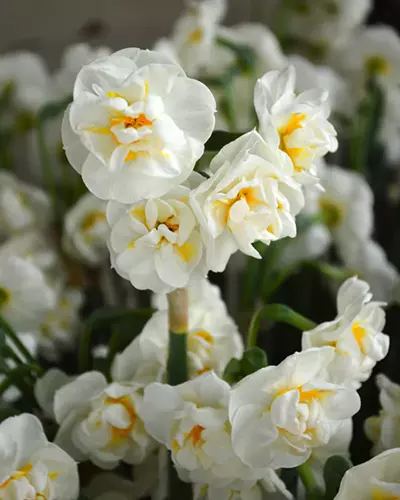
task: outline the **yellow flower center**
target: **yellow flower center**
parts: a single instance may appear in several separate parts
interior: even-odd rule
[[[2,489],[7,487],[13,480],[18,480],[22,478],[23,477],[27,476],[32,469],[32,464],[28,464],[21,469],[17,471],[12,473],[10,477],[2,483],[0,484],[0,488]]]
[[[214,342],[214,340],[212,334],[204,330],[200,330],[202,331],[198,331],[191,334],[191,336],[203,339],[204,340],[209,344],[213,344]]]
[[[142,113],[136,117],[126,116],[117,117],[110,120],[110,126],[112,127],[118,125],[122,123],[124,126],[124,128],[133,128],[137,129],[141,128],[145,126],[151,126],[153,122],[150,120]]]
[[[322,197],[319,201],[319,206],[323,216],[325,224],[331,229],[333,229],[338,226],[342,222],[344,214],[340,206],[330,200]]]
[[[200,425],[195,425],[191,430],[185,437],[185,440],[191,440],[194,447],[195,446],[201,446],[205,442],[202,438],[202,432],[203,432],[205,428]]]
[[[97,223],[105,221],[106,219],[105,213],[101,211],[94,211],[89,213],[83,218],[83,219],[81,223],[81,229],[85,232],[87,232],[91,230]]]
[[[128,438],[132,431],[136,423],[137,419],[137,415],[132,403],[128,396],[124,396],[120,398],[112,398],[110,397],[106,399],[105,404],[108,405],[118,404],[123,406],[128,414],[129,415],[130,423],[127,428],[122,428],[116,427],[111,425],[112,438],[110,444],[120,444],[124,440]]]
[[[293,163],[294,167],[296,171],[301,171],[302,167],[297,164],[299,158],[304,152],[304,148],[290,147],[288,142],[292,133],[299,129],[303,127],[303,122],[307,116],[302,113],[293,113],[290,117],[289,121],[286,124],[279,128],[278,132],[280,137],[280,149],[286,153],[291,159]]]
[[[11,297],[11,293],[6,288],[2,287],[0,287],[0,308],[5,305],[7,305],[10,301]]]
[[[394,495],[390,492],[383,490],[382,488],[374,487],[372,493],[372,500],[400,500],[400,496],[398,495]]]
[[[391,71],[391,66],[387,60],[383,56],[379,55],[375,55],[370,57],[366,61],[365,66],[368,73],[372,75],[388,75]]]
[[[197,44],[201,42],[204,38],[204,33],[202,29],[201,28],[197,28],[197,29],[191,32],[188,37],[188,42],[192,44]]]
[[[359,322],[355,322],[352,326],[352,332],[361,352],[365,355],[365,352],[363,344],[363,340],[366,335],[366,329],[361,326],[360,326]]]

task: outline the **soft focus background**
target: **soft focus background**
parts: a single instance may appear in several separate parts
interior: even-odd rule
[[[26,49],[39,53],[54,67],[58,62],[63,50],[67,45],[81,41],[97,44],[106,44],[116,49],[130,45],[134,46],[147,47],[160,37],[169,34],[172,24],[184,8],[184,0],[71,0],[67,2],[48,0],[1,0],[0,39],[0,52],[7,52],[15,50]],[[259,21],[260,13],[267,19],[268,11],[276,0],[229,0],[229,9],[226,24],[247,21]],[[374,9],[370,16],[370,23],[384,23],[400,28],[400,2],[396,0],[375,0]]]

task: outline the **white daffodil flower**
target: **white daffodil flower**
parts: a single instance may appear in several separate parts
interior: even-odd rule
[[[53,97],[53,93],[51,87],[51,82],[48,70],[45,66],[44,61],[36,54],[28,52],[18,52],[0,55],[0,93],[3,92],[6,86],[10,86],[13,95],[12,96],[17,107],[23,110],[35,112]]]
[[[300,465],[309,459],[313,448],[326,444],[344,420],[355,414],[360,409],[360,399],[354,388],[333,384],[328,380],[325,368],[334,358],[334,348],[324,347],[293,354],[284,360],[280,365],[263,368],[245,378],[232,388],[229,409],[229,415],[232,428],[232,439],[234,452],[248,465],[254,467],[290,468]]]
[[[48,312],[56,305],[56,292],[46,284],[45,276],[40,269],[28,261],[17,257],[6,257],[0,259],[0,313],[4,318],[18,332],[30,332],[38,328]]]
[[[46,193],[39,189],[31,185],[25,184],[9,172],[2,170],[0,173],[0,238],[3,236],[12,236],[28,229],[41,228],[48,226],[51,216],[50,201]]]
[[[204,278],[206,273],[203,261],[203,243],[196,218],[189,204],[190,189],[184,186],[179,186],[171,191],[161,198],[153,198],[134,205],[123,205],[113,202],[109,203],[107,209],[107,218],[111,228],[111,233],[109,245],[113,267],[122,277],[129,280],[136,289],[149,289],[156,293],[169,292],[176,288],[186,287],[190,282]]]
[[[282,69],[287,66],[287,59],[282,50],[275,34],[264,25],[260,23],[242,23],[237,25],[228,27],[223,26],[219,27],[219,37],[225,41],[236,46],[241,46],[250,49],[250,53],[253,57],[251,70],[242,72],[234,76],[231,81],[233,98],[231,103],[234,123],[228,123],[220,108],[216,114],[216,128],[231,131],[243,132],[252,129],[257,124],[254,112],[253,95],[256,81],[268,71]],[[207,76],[211,78],[220,77],[227,74],[236,65],[236,57],[234,51],[228,46],[216,44],[212,52],[213,56],[209,60],[205,72]],[[221,88],[210,86],[218,102],[225,98],[225,87]],[[231,129],[234,124],[234,130]]]
[[[279,258],[279,263],[280,267],[285,267],[294,266],[303,262],[316,260],[326,252],[330,246],[331,238],[329,231],[323,224],[313,224],[311,227],[301,232],[293,239],[286,244]]]
[[[111,469],[117,466],[121,461],[131,464],[142,462],[154,447],[154,443],[144,428],[141,409],[143,396],[140,388],[134,384],[107,383],[104,375],[99,372],[87,372],[57,391],[54,400],[54,412],[59,428],[55,441],[64,449],[68,451],[76,460],[90,459],[94,464],[103,469]]]
[[[86,495],[92,500],[130,500],[138,498],[142,498],[134,495],[134,486],[133,482],[123,477],[113,473],[102,473],[95,476],[94,478],[84,490]]]
[[[371,239],[365,240],[360,240],[356,238],[342,239],[340,249],[340,255],[347,268],[362,279],[367,281],[376,300],[381,300],[390,303],[394,298],[394,293],[396,285],[400,282],[400,276],[395,266],[390,263],[383,248],[377,243]]]
[[[354,84],[362,84],[370,77],[377,78],[381,85],[385,87],[394,87],[400,85],[400,38],[394,28],[384,25],[378,26],[366,26],[356,32],[347,45],[337,56],[335,62],[343,72],[353,79]]]
[[[190,193],[190,203],[200,223],[207,253],[207,268],[220,272],[225,269],[230,256],[238,250],[253,257],[260,258],[259,252],[251,245],[258,240],[266,244],[287,236],[294,237],[296,233],[295,217],[303,207],[304,199],[300,185],[292,179],[293,168],[289,158],[277,148],[270,147],[256,131],[251,131],[223,148],[212,161],[210,165],[211,176]]]
[[[82,291],[76,288],[68,288],[61,293],[58,299],[54,309],[49,312],[41,323],[38,333],[38,348],[43,357],[51,361],[58,361],[61,352],[70,350],[74,345],[78,332],[78,328],[80,323],[79,310],[82,306],[84,298]]]
[[[65,115],[62,132],[64,146],[71,165],[79,172],[90,191],[100,199],[111,199],[124,203],[134,203],[147,198],[161,196],[187,179],[204,150],[204,144],[214,129],[215,101],[210,91],[200,82],[186,77],[182,69],[160,53],[131,48],[123,50],[83,67],[76,79],[72,103]]]
[[[231,484],[240,484],[239,488],[250,487],[265,474],[265,470],[248,467],[236,456],[232,448],[230,429],[228,418],[229,385],[210,372],[175,387],[158,383],[149,384],[145,389],[143,403],[145,428],[159,442],[165,445],[171,452],[171,456],[178,469],[180,475],[185,481],[200,482],[217,486],[227,486]]]
[[[270,71],[257,81],[254,93],[254,103],[260,126],[260,133],[267,142],[285,152],[292,162],[296,179],[303,183],[316,182],[316,161],[328,153],[336,151],[338,147],[335,129],[328,120],[330,112],[328,101],[328,91],[319,89],[311,89],[296,95],[296,75],[294,67],[290,66],[282,71]]]
[[[302,342],[303,350],[312,347],[333,346],[334,354],[330,364],[326,366],[331,381],[335,383],[351,383],[357,388],[370,377],[373,368],[377,362],[381,360],[387,355],[389,348],[389,337],[381,331],[385,324],[385,313],[383,309],[384,303],[371,301],[372,297],[368,283],[354,277],[347,280],[341,285],[337,297],[337,305],[338,315],[334,320],[322,323],[312,330],[303,333]]]
[[[198,77],[206,67],[212,57],[218,31],[218,26],[225,14],[226,10],[226,0],[190,0],[186,2],[187,6],[186,10],[178,19],[175,24],[171,37],[167,42],[174,57],[179,63],[189,76]],[[165,50],[166,44],[165,39],[156,44],[156,50],[160,47]]]
[[[385,452],[362,464],[354,467],[347,471],[342,480],[339,491],[334,500],[370,500],[371,498],[375,500],[395,500],[400,497],[400,448],[396,448]]]
[[[189,306],[188,337],[187,343],[189,364],[189,372],[191,379],[205,372],[213,370],[221,377],[226,366],[232,358],[240,359],[243,352],[243,342],[236,325],[228,313],[222,301],[214,302],[211,295],[208,300],[199,301],[192,299]],[[113,376],[115,380],[126,381],[142,379],[148,381],[162,380],[165,373],[168,351],[168,314],[166,310],[161,310],[153,315],[151,319],[147,322],[141,334],[128,346],[124,352],[116,356],[113,368]],[[194,286],[188,290],[194,290]]]
[[[81,197],[78,201],[65,215],[64,225],[63,244],[64,250],[71,256],[79,259],[90,265],[95,266],[105,261],[108,255],[107,242],[110,232],[110,228],[106,216],[106,202],[97,198],[90,193],[88,193]]]
[[[54,409],[54,397],[56,392],[62,387],[73,380],[73,377],[69,376],[57,368],[51,368],[40,378],[36,380],[34,388],[34,394],[37,402],[46,417],[55,420]]]
[[[341,47],[348,47],[350,37],[354,31],[358,29],[361,24],[366,21],[369,12],[372,8],[373,0],[354,0],[350,2],[346,0],[297,0],[283,4],[279,2],[280,8],[288,9],[285,15],[285,33],[301,41],[305,41],[309,48],[309,56],[318,59],[326,59],[332,51]],[[275,22],[279,21],[275,14]],[[279,9],[277,15],[282,15]]]
[[[319,165],[318,174],[323,191],[319,190],[311,186],[306,188],[306,204],[305,211],[311,215],[320,213],[323,217],[323,221],[330,231],[333,239],[340,253],[342,248],[346,248],[354,241],[365,241],[370,238],[373,228],[373,194],[371,188],[363,177],[357,173],[349,171],[337,166],[325,165]]]
[[[351,97],[347,82],[329,66],[314,65],[311,61],[300,55],[293,55],[288,58],[288,63],[293,66],[296,72],[296,79],[295,90],[300,93],[306,91],[311,88],[323,89],[328,91],[328,96],[327,100],[332,110],[338,112],[348,115],[352,112],[352,104]]]
[[[349,449],[353,433],[353,423],[351,418],[344,420],[335,432],[331,437],[327,444],[323,445],[324,446],[314,448],[310,457],[307,463],[309,464],[319,485],[324,489],[325,483],[323,475],[323,471],[326,461],[332,456],[336,456],[338,455],[350,461],[350,454]]]
[[[54,75],[54,82],[57,92],[61,96],[67,96],[72,94],[76,77],[83,66],[87,65],[96,60],[110,56],[112,52],[110,48],[104,46],[92,47],[85,43],[78,43],[69,46],[65,49],[61,59],[61,66]]]
[[[373,416],[366,419],[364,428],[368,438],[373,442],[373,454],[375,455],[385,450],[395,448],[400,446],[400,385],[393,382],[383,374],[379,374],[376,379],[379,390],[379,398],[382,408],[378,416]]]
[[[79,479],[77,465],[71,457],[56,445],[48,442],[40,422],[35,416],[28,414],[23,414],[16,417],[8,418],[0,424],[0,440],[2,444],[2,463],[0,485],[2,498],[9,500],[22,500],[38,498],[44,498],[48,500],[76,500],[79,495]]]
[[[44,273],[46,280],[54,289],[59,290],[63,285],[65,281],[65,274],[61,260],[53,243],[46,234],[33,230],[29,230],[10,238],[0,246],[0,259],[12,257],[19,257],[30,262],[37,267]]]
[[[288,491],[284,483],[272,469],[268,469],[265,477],[251,487],[240,489],[234,489],[230,487],[217,487],[210,485],[198,484],[194,484],[194,500],[275,500],[294,499],[293,495]]]

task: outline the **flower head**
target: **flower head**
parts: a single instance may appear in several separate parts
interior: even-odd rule
[[[279,365],[266,367],[248,376],[232,388],[229,410],[229,415],[232,428],[232,439],[234,452],[248,465],[254,467],[290,468],[304,463],[310,456],[313,448],[326,444],[344,419],[349,418],[359,410],[361,400],[354,389],[330,383],[324,369],[334,356],[334,348],[326,347],[317,349],[312,349],[291,355]]]
[[[132,285],[139,289],[148,289],[160,293],[187,286],[190,282],[204,277],[205,273],[203,262],[203,244],[195,215],[189,205],[189,197],[190,189],[183,186],[174,189],[161,198],[153,198],[130,206],[122,205],[112,202],[108,205],[107,216],[112,229],[109,246],[112,258],[113,267],[122,277],[131,281]]]
[[[48,286],[44,274],[33,264],[26,260],[16,257],[5,257],[0,259],[0,313],[10,324],[13,328],[19,332],[27,332],[33,331],[38,328],[48,312],[55,306],[56,300],[56,294],[54,290]]]
[[[279,148],[291,159],[296,177],[301,183],[314,182],[316,174],[316,160],[322,157],[327,153],[336,151],[338,145],[335,129],[328,120],[330,109],[328,102],[328,92],[324,90],[312,89],[296,95],[295,90],[296,73],[291,65],[283,71],[270,71],[257,81],[254,96],[254,103],[260,125],[260,132],[266,141]]]
[[[288,157],[280,151],[269,146],[256,131],[251,131],[223,148],[212,161],[210,167],[212,175],[189,194],[191,205],[200,223],[207,252],[207,267],[215,271],[223,271],[231,255],[238,250],[251,256],[261,258],[252,245],[256,241],[261,241],[267,244],[278,239],[288,236],[295,237],[296,231],[295,216],[303,206],[304,201],[300,185],[292,179],[293,169]]]
[[[1,483],[2,497],[15,500],[24,500],[28,498],[45,498],[49,500],[77,500],[79,493],[79,479],[77,465],[71,457],[56,445],[48,442],[40,422],[35,416],[28,414],[23,414],[16,417],[8,418],[0,424],[0,438],[2,445],[2,460]]]
[[[107,244],[107,240],[109,236],[110,230],[106,217],[106,203],[92,195],[91,193],[87,193],[73,206],[65,216],[63,242],[64,249],[72,256],[81,259],[86,263],[90,265],[97,265],[104,261],[108,255]]]
[[[385,452],[370,460],[347,471],[342,480],[339,491],[334,500],[352,500],[356,498],[360,500],[380,499],[385,500],[394,500],[400,496],[400,448],[396,448]]]
[[[135,49],[125,49],[105,58],[100,59],[82,68],[77,77],[74,88],[74,99],[65,116],[63,124],[63,141],[67,156],[73,167],[82,174],[83,180],[93,194],[102,199],[111,199],[124,203],[134,203],[146,198],[161,196],[186,179],[203,152],[205,143],[214,128],[215,101],[210,91],[200,82],[187,78],[182,69],[160,53]]]
[[[142,462],[153,448],[154,444],[144,429],[140,411],[142,397],[140,388],[133,384],[125,384],[113,383],[109,385],[103,375],[99,372],[87,372],[63,387],[56,392],[54,402],[54,411],[57,422],[60,426],[55,440],[77,460],[88,459],[103,469],[111,469],[115,467],[122,461],[131,464]]]
[[[385,313],[381,306],[385,304],[371,301],[372,295],[369,291],[369,284],[354,277],[345,281],[339,289],[337,300],[338,316],[332,321],[326,322],[303,334],[302,343],[303,349],[314,347],[330,346],[334,347],[334,356],[327,368],[331,380],[337,383],[351,383],[358,388],[362,382],[368,379],[376,362],[382,360],[387,354],[389,347],[389,337],[381,332],[385,324]]]

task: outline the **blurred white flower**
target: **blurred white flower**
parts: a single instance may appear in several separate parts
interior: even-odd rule
[[[339,491],[334,500],[364,500],[377,499],[388,500],[400,497],[400,448],[396,448],[385,452],[370,460],[347,471],[342,480]]]
[[[57,368],[51,368],[40,378],[36,380],[34,388],[34,394],[37,402],[46,417],[55,420],[54,409],[54,397],[56,392],[63,386],[72,381],[73,377],[67,375]]]
[[[373,442],[373,454],[375,455],[385,450],[395,448],[400,446],[400,385],[393,382],[383,374],[380,374],[375,378],[379,389],[379,398],[382,408],[378,416],[373,416],[366,419],[364,428],[368,438]]]
[[[195,281],[205,277],[205,270],[203,262],[203,244],[196,218],[189,204],[190,188],[180,186],[167,193],[164,197],[150,199],[131,206],[110,202],[107,208],[107,218],[111,228],[111,235],[109,245],[113,267],[124,278],[129,280],[136,289],[149,289],[158,293],[169,292],[176,288],[186,287],[191,281]]]
[[[45,192],[34,186],[24,183],[11,173],[4,170],[0,171],[0,236],[11,236],[26,230],[31,229],[43,228],[48,225],[51,217],[50,200]]]
[[[27,230],[22,233],[10,238],[0,246],[0,259],[14,256],[19,257],[30,262],[40,269],[46,275],[46,280],[51,286],[57,290],[62,286],[65,280],[65,274],[62,262],[53,243],[47,235],[34,230]]]
[[[162,39],[156,45],[155,50],[165,51],[166,55],[174,54],[174,58],[190,76],[198,77],[207,65],[209,61],[213,56],[213,51],[216,41],[219,23],[225,15],[226,9],[226,0],[187,0],[187,10],[177,19],[170,40]]]
[[[253,257],[260,258],[259,253],[251,244],[259,240],[267,244],[287,236],[294,237],[296,233],[295,217],[302,208],[304,200],[300,185],[292,179],[293,170],[289,157],[276,148],[270,147],[256,131],[251,131],[223,148],[212,161],[210,166],[211,176],[190,193],[190,202],[202,229],[202,233],[207,253],[207,268],[216,271],[224,271],[230,256],[238,250]]]
[[[193,285],[189,290],[190,303],[189,308],[188,333],[188,341],[187,341],[190,377],[194,377],[205,372],[213,370],[221,377],[228,362],[233,358],[241,359],[243,351],[243,342],[236,325],[228,313],[225,305],[220,298],[211,295],[206,299],[200,298],[194,290],[197,286]],[[166,368],[168,349],[168,314],[166,310],[161,310],[153,315],[151,319],[147,322],[141,334],[127,348],[123,353],[116,356],[113,368],[113,379],[118,380],[128,381],[135,379],[146,377],[150,374],[156,374],[152,380],[161,380]],[[137,362],[132,361],[141,355],[141,359]],[[205,290],[212,290],[212,286],[206,286]],[[140,368],[139,374],[138,370],[138,364]]]
[[[0,259],[0,315],[18,332],[31,332],[38,328],[48,312],[55,306],[57,297],[55,291],[47,285],[44,275],[40,269],[28,261],[17,257],[5,257]]]
[[[349,42],[337,56],[337,64],[348,77],[352,78],[355,85],[364,83],[371,76],[377,78],[383,86],[396,86],[400,84],[400,38],[394,28],[384,25],[376,26],[366,26],[356,32]]]
[[[351,114],[352,108],[352,102],[347,82],[329,66],[324,66],[316,65],[304,57],[299,55],[293,55],[288,58],[288,63],[294,67],[296,72],[296,82],[295,86],[296,92],[304,92],[311,88],[317,88],[323,90],[328,91],[328,96],[327,101],[333,111],[342,113],[347,115]]]
[[[40,422],[35,416],[28,414],[23,414],[16,417],[8,418],[0,424],[0,438],[2,445],[2,477],[0,486],[2,490],[2,497],[11,500],[24,500],[28,498],[45,498],[49,500],[76,500],[79,495],[79,479],[77,465],[71,457],[56,445],[48,442]]]
[[[217,487],[210,485],[194,484],[194,500],[273,500],[294,499],[293,495],[288,491],[283,481],[278,476],[276,472],[271,469],[267,469],[265,476],[257,483],[250,487],[246,487],[242,489],[238,489],[230,487]]]
[[[285,152],[292,161],[296,179],[303,183],[316,182],[316,161],[328,153],[336,151],[338,146],[335,129],[328,120],[330,109],[328,102],[328,91],[313,88],[296,95],[295,91],[296,83],[296,75],[294,67],[290,66],[282,71],[270,71],[257,81],[254,94],[254,102],[260,126],[260,133],[267,142]]]
[[[57,361],[61,352],[70,350],[73,346],[77,336],[80,323],[79,310],[82,306],[84,297],[81,290],[74,288],[68,288],[61,293],[54,308],[45,318],[41,323],[38,333],[38,348],[43,357],[51,361]]]
[[[310,228],[300,232],[295,238],[287,242],[279,258],[279,263],[280,267],[287,267],[295,265],[305,261],[314,261],[323,255],[329,248],[331,241],[330,233],[324,225],[320,224],[313,224]]]
[[[389,161],[395,164],[400,161],[400,142],[398,139],[400,135],[400,90],[397,86],[386,88],[384,99],[380,128],[378,132],[380,141],[385,147],[385,152]]]
[[[85,494],[92,500],[131,500],[134,498],[142,498],[134,496],[134,486],[133,482],[123,477],[113,473],[102,473],[95,476],[94,478],[84,490]]]
[[[231,125],[226,120],[220,108],[216,116],[216,129],[244,132],[253,128],[256,124],[253,99],[254,87],[258,78],[264,75],[267,71],[281,69],[287,65],[287,60],[274,33],[261,23],[244,23],[229,27],[219,27],[219,36],[227,42],[240,47],[247,47],[254,58],[253,65],[250,71],[244,71],[234,76],[231,82],[233,99],[231,104],[233,109],[235,130],[231,130]],[[207,62],[206,75],[211,78],[220,77],[232,70],[236,63],[236,56],[233,50],[225,45],[217,44],[212,51],[213,57]],[[212,86],[211,88],[219,103],[225,98],[226,87],[219,88]]]
[[[61,447],[67,451],[77,460],[90,459],[94,464],[103,469],[113,469],[122,461],[130,464],[141,463],[154,448],[154,443],[145,430],[142,421],[142,390],[134,384],[107,383],[103,374],[94,371],[85,373],[57,391],[54,400],[54,412],[57,422],[60,426],[55,440]]]
[[[0,56],[0,93],[3,91],[5,86],[10,85],[14,95],[15,102],[18,108],[28,111],[35,112],[43,105],[47,102],[52,99],[53,95],[49,73],[42,59],[36,54],[28,52],[17,52]]]
[[[381,360],[387,355],[389,348],[389,337],[382,332],[385,324],[385,313],[382,307],[384,303],[371,301],[372,297],[368,283],[354,277],[347,280],[341,285],[337,297],[337,305],[338,315],[334,320],[322,323],[312,330],[303,333],[302,342],[303,349],[314,347],[330,346],[334,347],[333,356],[330,364],[326,366],[331,381],[335,383],[351,383],[355,388],[359,388],[362,383],[370,377],[373,368],[377,362]]]
[[[158,383],[151,384],[144,389],[144,420],[147,431],[159,442],[165,445],[171,452],[171,456],[182,478],[187,481],[200,482],[217,486],[225,486],[234,483],[251,486],[265,474],[264,470],[248,467],[235,455],[232,447],[228,417],[229,385],[210,372],[175,387]]]
[[[248,465],[254,467],[290,468],[300,465],[309,459],[313,448],[327,444],[342,422],[356,413],[360,407],[360,399],[356,391],[350,387],[332,384],[327,377],[325,369],[334,356],[334,348],[324,347],[293,354],[284,360],[280,365],[263,368],[245,378],[232,388],[229,409],[229,415],[232,428],[232,439],[234,451]]]
[[[107,242],[110,232],[110,228],[106,216],[106,202],[97,198],[90,193],[87,193],[79,199],[77,203],[66,213],[64,222],[63,245],[65,251],[71,256],[83,261],[87,264],[94,266],[98,265],[105,261],[108,255]]]
[[[356,238],[349,238],[341,240],[340,256],[348,269],[362,279],[367,281],[376,300],[381,300],[387,302],[391,302],[394,298],[394,291],[396,286],[400,281],[400,276],[395,266],[390,263],[383,249],[379,244],[372,240],[360,240]]]
[[[360,241],[364,242],[370,238],[373,228],[373,194],[371,188],[363,177],[357,173],[349,171],[337,166],[326,165],[319,165],[318,174],[323,191],[310,186],[306,190],[306,204],[305,211],[311,214],[321,214],[324,223],[331,232],[332,237],[340,252],[342,248],[347,248],[351,242]]]
[[[350,461],[350,454],[349,449],[353,433],[353,423],[351,418],[344,420],[335,432],[331,437],[327,444],[323,445],[324,446],[314,448],[310,457],[307,463],[308,463],[312,470],[316,479],[321,487],[324,488],[325,484],[323,473],[324,466],[327,460],[332,456],[336,456],[338,455],[343,457]]]
[[[291,36],[307,42],[311,46],[309,55],[319,59],[327,57],[332,50],[341,47],[348,47],[350,35],[366,20],[368,14],[372,7],[372,0],[328,0],[324,1],[316,0],[297,0],[283,4],[288,10],[285,16],[285,33]]]
[[[105,46],[93,47],[85,43],[78,43],[69,46],[65,49],[61,59],[61,66],[54,75],[54,82],[57,93],[62,97],[72,95],[75,80],[82,67],[98,59],[104,58],[111,55],[111,49]]]
[[[210,91],[200,82],[186,77],[182,69],[160,53],[131,48],[123,50],[85,66],[79,73],[74,86],[74,99],[65,116],[62,129],[63,141],[67,156],[72,166],[79,172],[91,192],[101,199],[111,199],[124,203],[135,203],[145,198],[162,196],[189,176],[204,150],[204,144],[214,129],[215,101]]]

